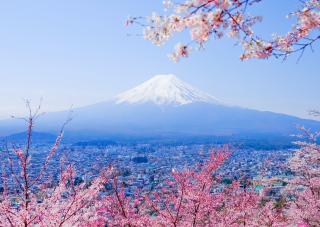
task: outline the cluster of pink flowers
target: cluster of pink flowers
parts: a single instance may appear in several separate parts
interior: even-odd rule
[[[194,169],[172,170],[171,177],[161,183],[155,190],[147,192],[137,191],[133,197],[126,196],[124,182],[119,181],[117,171],[111,167],[102,170],[100,175],[89,182],[77,182],[75,170],[73,166],[62,161],[60,176],[57,182],[51,181],[46,172],[49,161],[56,152],[62,137],[62,131],[58,137],[43,165],[42,169],[37,176],[30,177],[31,160],[30,149],[33,121],[30,117],[26,149],[13,149],[14,160],[9,158],[9,168],[10,172],[4,171],[2,175],[4,190],[0,195],[0,226],[135,226],[222,226],[320,226],[320,146],[316,144],[316,140],[320,133],[314,134],[304,130],[311,142],[304,142],[298,143],[301,147],[288,162],[288,166],[295,175],[290,179],[267,179],[263,178],[257,182],[267,186],[260,194],[255,191],[254,182],[242,180],[234,181],[229,185],[224,185],[217,171],[230,156],[230,148],[226,146],[212,150],[210,158],[206,162],[199,164]],[[268,196],[269,185],[278,181],[285,181],[287,185],[282,192],[283,199],[276,201]],[[17,165],[21,171],[19,175],[13,170]],[[106,185],[112,185],[112,187],[106,190]]]
[[[188,45],[184,44],[179,44],[170,56],[172,60],[179,61],[181,57],[185,57],[189,56],[188,51],[193,42],[201,47],[212,37],[219,39],[225,35],[237,39],[238,43],[242,44],[244,51],[240,57],[242,60],[252,58],[264,59],[272,56],[279,57],[288,55],[299,51],[303,52],[305,48],[312,45],[315,41],[320,39],[319,31],[320,25],[320,0],[310,0],[303,3],[300,10],[289,15],[297,18],[297,22],[293,27],[292,31],[285,35],[277,35],[271,40],[264,40],[256,35],[253,31],[252,27],[263,19],[259,16],[253,17],[248,15],[246,11],[248,7],[263,0],[185,0],[184,2],[176,4],[169,0],[165,0],[164,5],[166,8],[167,15],[161,15],[154,13],[147,18],[147,23],[141,23],[142,18],[130,18],[126,24],[137,23],[144,26],[144,38],[157,45],[161,45],[171,38],[174,34],[188,30],[192,41]],[[181,51],[183,46],[184,51]]]
[[[100,176],[93,180],[90,185],[83,183],[79,184],[75,184],[75,168],[70,164],[65,166],[63,162],[61,164],[61,170],[58,182],[53,182],[47,172],[49,162],[56,152],[61,142],[63,131],[61,131],[43,163],[41,169],[37,175],[31,177],[30,174],[32,166],[30,153],[31,147],[32,131],[36,114],[27,118],[28,125],[27,140],[25,148],[15,148],[8,150],[8,167],[3,169],[2,180],[3,191],[0,195],[0,226],[70,226],[77,225],[88,222],[92,219],[95,220],[96,215],[93,211],[93,206],[97,200],[109,174],[112,169],[107,169],[102,171]],[[18,174],[17,169],[21,171]]]
[[[311,142],[297,142],[301,147],[289,161],[288,165],[291,170],[296,173],[296,177],[290,180],[286,189],[286,193],[290,196],[294,195],[297,198],[289,204],[289,209],[290,215],[296,223],[302,220],[307,222],[311,226],[316,226],[320,225],[320,154],[320,146],[316,144],[317,140],[319,136],[319,132],[315,133],[312,133],[307,130],[303,128],[302,129],[307,137]]]
[[[297,21],[290,32],[285,35],[275,35],[274,39],[270,41],[250,40],[250,42],[244,42],[244,53],[241,57],[242,59],[255,58],[267,58],[273,55],[276,57],[286,57],[291,54],[297,52],[301,52],[302,55],[304,51],[308,46],[312,48],[312,44],[316,41],[320,39],[319,29],[320,29],[320,0],[309,0],[311,1],[306,1],[301,10],[299,10],[289,15],[291,17],[296,17]]]

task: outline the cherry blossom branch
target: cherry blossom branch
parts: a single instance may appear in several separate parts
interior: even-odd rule
[[[239,58],[243,60],[253,58],[264,59],[271,57],[286,59],[290,54],[299,53],[298,62],[307,48],[312,48],[313,44],[319,41],[320,37],[319,33],[320,29],[320,0],[315,0],[301,1],[301,9],[289,15],[297,18],[297,22],[289,33],[281,36],[277,35],[271,40],[261,38],[254,33],[252,28],[256,23],[261,21],[262,17],[252,17],[246,12],[248,7],[263,0],[260,0],[195,0],[190,0],[175,4],[168,0],[163,2],[169,11],[169,15],[159,15],[154,13],[149,17],[145,18],[146,22],[142,24],[143,17],[134,17],[127,20],[127,25],[133,24],[137,24],[143,27],[144,38],[157,45],[161,45],[171,38],[175,34],[189,29],[192,42],[187,44],[178,43],[170,57],[173,61],[178,61],[183,57],[188,57],[192,49],[191,44],[196,43],[201,49],[208,40],[212,37],[219,39],[226,34],[235,39],[242,45],[244,52]],[[303,44],[302,40],[309,41]],[[314,39],[311,35],[315,35]]]

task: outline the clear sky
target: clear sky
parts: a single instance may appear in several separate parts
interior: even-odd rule
[[[238,59],[242,48],[234,45],[235,41],[227,39],[209,42],[205,51],[196,52],[189,58],[177,64],[170,61],[167,57],[177,39],[160,48],[155,46],[135,35],[142,32],[138,28],[128,29],[123,25],[128,15],[149,15],[153,11],[162,12],[161,0],[124,0],[120,1],[98,0],[36,0],[30,1],[0,1],[0,118],[22,113],[24,109],[23,99],[28,98],[36,102],[42,97],[44,98],[43,110],[52,111],[67,109],[71,106],[82,106],[106,100],[118,93],[140,83],[156,74],[172,73],[184,80],[228,103],[256,109],[285,113],[308,118],[307,109],[320,109],[320,76],[319,72],[320,60],[320,44],[314,45],[315,53],[307,51],[297,65],[297,55],[286,61],[276,60],[263,61],[253,60],[242,62]],[[256,27],[258,31],[269,36],[274,31],[282,33],[290,28],[290,23],[285,17],[287,13],[297,8],[299,0],[265,0],[264,3],[256,5],[253,12],[264,16],[264,22]],[[133,36],[127,36],[128,32]]]

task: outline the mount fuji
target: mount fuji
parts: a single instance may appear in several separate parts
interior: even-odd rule
[[[213,96],[202,91],[170,74],[171,75],[158,75],[143,83],[129,90],[122,93],[107,101],[84,107],[73,109],[74,115],[73,119],[66,129],[66,136],[71,138],[84,139],[108,138],[115,137],[130,138],[139,137],[169,137],[174,135],[205,136],[216,136],[269,134],[280,135],[289,135],[297,132],[296,125],[303,125],[308,128],[315,129],[320,129],[320,122],[316,121],[303,119],[283,114],[249,109],[226,104]],[[37,123],[37,131],[49,133],[56,131],[68,116],[69,111],[64,111],[45,114]],[[0,122],[0,136],[3,136],[23,131],[25,127],[22,122],[10,120],[4,120]]]
[[[175,75],[169,74],[167,75],[159,75],[155,76],[149,80],[134,88],[120,94],[116,98],[116,103],[119,104],[127,103],[128,104],[134,104],[153,103],[157,105],[170,105],[177,106],[195,103],[199,102],[208,103],[219,103],[218,99],[178,79]]]

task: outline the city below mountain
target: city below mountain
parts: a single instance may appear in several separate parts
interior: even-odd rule
[[[111,100],[88,106],[74,109],[73,114],[73,120],[67,125],[65,137],[76,140],[86,140],[124,138],[124,139],[147,138],[198,137],[248,135],[255,136],[264,134],[286,136],[296,133],[298,125],[303,125],[308,128],[315,129],[320,128],[320,122],[272,112],[254,110],[225,104],[218,99],[182,81],[173,75],[157,75],[133,89],[123,92]],[[38,120],[36,130],[40,132],[50,133],[57,132],[70,113],[65,111],[46,114]],[[0,121],[0,136],[6,136],[15,133],[26,131],[23,122],[11,119]]]

